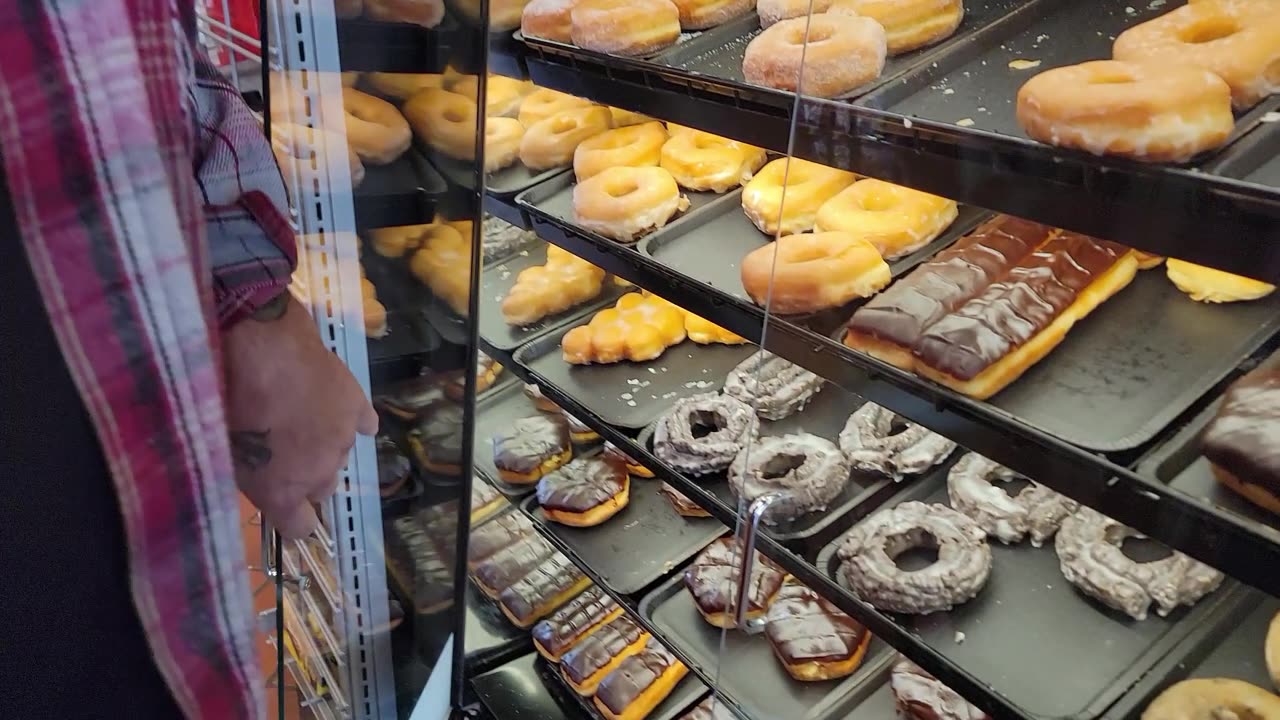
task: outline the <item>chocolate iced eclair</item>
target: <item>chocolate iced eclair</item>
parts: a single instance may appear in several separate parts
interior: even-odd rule
[[[479,588],[490,598],[496,598],[513,583],[521,579],[557,552],[541,535],[531,534],[523,537],[515,543],[495,553],[472,570],[472,576]]]
[[[537,486],[537,499],[546,518],[562,524],[579,527],[589,527],[602,523],[623,509],[629,501],[629,476],[623,462],[601,455],[575,459],[563,467],[542,477]]]
[[[498,598],[502,611],[512,623],[521,628],[527,628],[591,585],[590,581],[574,563],[561,553],[556,552],[537,567],[501,593]]]
[[[513,484],[531,484],[536,482],[546,473],[552,471],[568,462],[572,455],[568,425],[563,417],[552,415],[537,415],[515,420],[509,429],[492,437],[494,463],[502,479]]]
[[[522,538],[535,532],[532,522],[524,513],[514,512],[502,515],[494,520],[479,527],[471,532],[468,547],[468,565],[472,568],[491,557],[497,552],[514,544]]]
[[[640,651],[649,635],[627,615],[621,614],[585,638],[561,657],[561,673],[566,682],[580,695],[587,697],[594,695],[601,680],[615,668],[619,666],[626,657]]]
[[[628,657],[599,684],[594,701],[595,708],[608,720],[643,720],[667,697],[687,672],[687,668],[654,638],[650,637],[641,651]]]
[[[598,586],[592,586],[536,625],[532,631],[534,646],[542,656],[557,664],[566,652],[590,635],[622,614],[623,608]]]
[[[501,511],[507,504],[500,493],[486,482],[473,474],[471,488],[470,522],[472,526],[478,525]]]

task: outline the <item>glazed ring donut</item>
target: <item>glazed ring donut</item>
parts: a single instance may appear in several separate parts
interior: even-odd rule
[[[1247,718],[1251,720],[1280,720],[1280,697],[1254,685],[1240,680],[1224,678],[1197,678],[1180,681],[1166,689],[1149,704],[1141,716],[1141,720],[1214,720],[1230,718]]]
[[[563,43],[571,43],[570,13],[577,0],[531,0],[523,9],[521,24],[521,33],[528,37],[537,37]]]
[[[812,0],[812,8],[809,0],[757,0],[756,9],[760,21],[761,27],[766,29],[782,20],[806,16],[811,12],[815,15],[826,12],[831,8],[832,0]]]
[[[958,28],[964,17],[963,0],[835,0],[830,12],[837,13],[848,13],[868,17],[880,23],[886,31],[888,55],[897,55],[938,42],[952,35]]]
[[[1079,503],[1033,481],[1013,497],[995,483],[1027,478],[977,453],[970,452],[963,457],[949,471],[947,484],[949,500],[952,507],[973,519],[991,536],[1006,544],[1018,543],[1029,535],[1032,546],[1039,547],[1056,533],[1065,518],[1078,510]]]
[[[756,0],[673,0],[679,12],[679,21],[682,31],[695,31],[716,27],[750,11],[756,6]]]
[[[544,88],[540,88],[529,94],[521,104],[518,114],[518,119],[527,129],[543,120],[560,115],[568,111],[585,108],[592,107],[593,103],[586,99]]]
[[[662,147],[667,140],[667,133],[661,122],[653,121],[645,124],[612,129],[583,141],[574,152],[573,164],[576,178],[580,182],[613,167],[637,167],[656,166],[660,163]]]
[[[870,18],[842,14],[824,13],[810,17],[801,17],[780,21],[759,34],[748,43],[743,62],[743,73],[746,81],[754,84],[800,93],[806,96],[829,98],[848,93],[878,78],[883,70],[887,49],[884,27]]]
[[[484,171],[488,174],[512,165],[518,160],[520,144],[524,134],[524,128],[516,119],[508,117],[493,117],[487,119],[485,124]]]
[[[426,89],[443,87],[444,76],[440,74],[425,74],[373,72],[365,74],[364,79],[370,88],[382,95],[401,100],[405,100]]]
[[[467,161],[475,159],[476,150],[477,108],[476,104],[464,96],[441,89],[428,89],[414,96],[402,106],[403,113],[417,134],[432,148],[452,158]]]
[[[326,143],[329,147],[338,148],[347,156],[352,188],[357,187],[364,178],[365,169],[357,154],[343,137],[337,134],[292,123],[280,122],[273,122],[271,126],[272,134],[272,146],[283,177],[290,184],[295,183],[298,161],[303,161],[304,167],[310,167],[312,152],[316,154],[318,164],[325,164]]]
[[[714,393],[704,393],[679,400],[657,423],[653,437],[653,448],[656,456],[679,471],[695,475],[702,475],[726,469],[744,446],[755,441],[759,424],[755,414],[749,406],[734,398]],[[694,427],[710,431],[700,437],[694,435]]]
[[[391,163],[407,150],[412,140],[412,133],[406,120],[394,106],[383,100],[351,88],[343,87],[343,99],[348,143],[364,163],[383,165]]]
[[[817,212],[815,231],[845,231],[867,240],[888,260],[907,255],[927,245],[950,226],[958,214],[957,204],[951,200],[902,186],[874,179],[866,179],[855,183],[824,203]]]
[[[684,128],[677,131],[669,127],[670,137],[661,149],[660,164],[672,174],[681,186],[696,191],[725,192],[732,188],[747,184],[766,161],[766,154],[763,149],[701,131]]]
[[[618,128],[643,124],[654,121],[654,118],[641,113],[611,106],[609,108],[612,119],[613,127]]]
[[[578,0],[571,12],[571,36],[573,43],[584,49],[612,55],[627,56],[638,56],[650,54],[672,45],[678,40],[681,31],[679,9],[669,0]]]
[[[851,415],[839,437],[839,445],[849,458],[855,471],[877,473],[893,477],[898,477],[918,474],[944,461],[956,447],[956,443],[919,425],[905,421],[889,410],[873,403],[866,403]],[[893,433],[895,420],[906,426],[900,432]]]
[[[890,268],[871,244],[849,233],[829,232],[788,235],[749,253],[741,262],[741,280],[744,288],[754,302],[779,315],[803,314],[841,306],[857,298],[868,297],[889,284],[892,278]]]
[[[1055,547],[1064,577],[1086,594],[1138,621],[1145,620],[1149,606],[1155,601],[1159,616],[1166,616],[1180,605],[1192,605],[1218,587],[1224,578],[1222,573],[1179,552],[1159,560],[1139,563],[1122,553],[1121,545],[1128,537],[1142,537],[1138,532],[1090,508],[1083,506],[1064,520],[1055,540]]]
[[[416,24],[428,29],[436,27],[443,19],[445,12],[443,0],[365,0],[365,15],[369,18],[382,21],[401,22]]]
[[[576,149],[584,141],[611,128],[611,116],[607,108],[599,105],[567,111],[527,127],[519,152],[521,162],[532,170],[544,170],[568,165],[572,163]]]
[[[1200,2],[1182,7],[1126,30],[1117,37],[1112,48],[1115,60],[1138,62],[1161,66],[1172,64],[1194,65],[1214,73],[1230,86],[1233,106],[1244,111],[1269,95],[1280,92],[1280,6],[1272,5],[1269,18],[1249,4],[1231,0],[1219,0],[1215,2]]]
[[[879,511],[850,530],[841,541],[837,553],[842,562],[840,572],[844,581],[861,599],[879,609],[902,613],[923,614],[948,610],[975,597],[988,581],[992,564],[991,550],[986,541],[986,532],[968,517],[944,505],[910,501],[892,508]],[[894,559],[908,549],[935,545],[938,559],[928,567],[911,571],[900,568]]]
[[[769,507],[764,517],[766,523],[774,524],[795,519],[807,513],[824,511],[830,502],[840,495],[850,480],[850,466],[848,460],[834,443],[815,435],[801,433],[789,435],[763,437],[738,453],[728,468],[728,483],[737,497],[747,504],[766,494],[776,492],[781,494]]]
[[[582,227],[619,242],[630,243],[648,231],[665,226],[675,215],[689,207],[689,200],[680,193],[679,188],[668,172],[659,167],[612,167],[573,187],[573,220]]]
[[[1280,612],[1270,622],[1265,644],[1265,662],[1270,676],[1275,687],[1280,690]]]
[[[770,235],[785,235],[809,231],[813,228],[818,210],[822,205],[856,180],[856,174],[793,157],[773,160],[763,167],[745,186],[742,195],[742,203],[745,214],[763,232]]]
[[[486,118],[499,117],[515,117],[522,103],[526,87],[523,82],[500,75],[489,74],[486,81]],[[448,89],[452,92],[465,96],[474,103],[477,97],[478,76],[468,75],[451,84]]]
[[[1037,75],[1022,86],[1017,97],[1017,119],[1029,137],[1048,144],[1083,150],[1097,155],[1110,154],[1151,162],[1180,162],[1225,143],[1234,127],[1229,86],[1212,72],[1193,66],[1172,64],[1148,65],[1116,61],[1096,61],[1053,69]]]

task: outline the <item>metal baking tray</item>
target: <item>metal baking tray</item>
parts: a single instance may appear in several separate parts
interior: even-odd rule
[[[365,165],[365,177],[352,193],[357,229],[365,229],[427,223],[432,221],[437,205],[449,190],[445,179],[416,148],[410,147],[408,151],[392,163],[383,166]]]
[[[572,328],[563,328],[520,347],[514,355],[514,360],[538,379],[540,384],[548,384],[563,390],[608,424],[637,431],[652,422],[672,403],[681,398],[720,389],[728,372],[758,349],[753,345],[700,345],[689,340],[669,348],[659,358],[643,363],[624,362],[600,365],[571,365],[563,360],[560,350],[561,339]],[[584,317],[580,325],[590,321]]]
[[[522,383],[513,382],[479,399],[476,404],[473,444],[473,469],[498,490],[510,498],[520,498],[534,491],[537,484],[520,485],[509,483],[501,479],[493,460],[492,438],[495,431],[507,428],[517,419],[537,415],[542,413],[524,393]]]
[[[690,670],[686,675],[672,690],[668,697],[647,716],[644,720],[674,720],[692,705],[694,701],[708,692],[709,688]],[[558,686],[559,693],[566,697],[568,703],[576,703],[579,710],[593,720],[606,720],[594,705],[593,699],[579,696],[564,680],[557,666],[540,657],[535,664],[543,684],[547,686]]]
[[[470,682],[477,696],[494,718],[519,718],[523,720],[577,720],[583,716],[577,702],[569,697],[561,683],[547,678],[545,671],[538,666],[546,663],[535,653],[530,652],[512,660],[497,668],[476,676]]]
[[[698,77],[703,76],[728,81],[752,100],[790,111],[796,97],[792,92],[750,84],[744,79],[742,66],[747,46],[762,31],[757,14],[752,13],[706,32],[698,38],[656,58],[656,62],[685,71],[688,75],[670,78],[722,93],[725,88],[698,82]],[[852,98],[894,81],[908,71],[932,60],[936,55],[970,39],[984,28],[1024,5],[1029,4],[1030,0],[966,0],[965,15],[961,25],[953,35],[930,46],[887,58],[880,77],[864,86],[840,95],[837,99]]]
[[[982,41],[959,45],[951,52],[933,58],[934,62],[860,99],[858,104],[937,122],[959,124],[972,130],[1012,137],[1030,141],[1016,119],[1016,95],[1023,84],[1036,74],[1052,68],[1111,57],[1112,42],[1122,31],[1172,10],[1177,3],[1104,0],[1098,2],[1042,1],[1011,15],[982,36]],[[1273,98],[1238,116],[1236,128],[1223,148],[1257,125],[1278,99]],[[1040,65],[1020,71],[1009,66],[1014,60],[1039,61]],[[1220,147],[1196,160],[1204,159],[1222,151]]]
[[[571,559],[577,564],[591,568],[604,584],[618,594],[634,596],[695,555],[726,531],[725,525],[712,518],[687,518],[679,515],[660,491],[661,481],[634,477],[630,478],[629,501],[627,506],[601,525],[587,528],[572,527],[545,519],[535,495],[530,495],[521,505],[521,509],[565,546]],[[596,452],[583,453],[580,457],[595,456]]]
[[[778,541],[790,544],[806,541],[822,542],[831,528],[851,514],[858,520],[874,509],[895,492],[895,483],[890,479],[866,473],[854,472],[842,493],[830,503],[825,511],[808,513],[793,520],[772,525],[762,524],[764,531]],[[775,436],[799,432],[807,432],[836,442],[850,415],[865,403],[863,399],[828,381],[819,393],[810,400],[802,411],[778,421],[760,421],[761,436]],[[725,471],[696,477],[693,481],[711,492],[731,509],[739,506],[738,497],[731,491]],[[655,423],[647,427],[637,439],[637,443],[651,452]],[[952,462],[943,462],[920,477],[944,476]]]
[[[484,175],[485,192],[498,198],[507,199],[533,186],[567,171],[568,167],[563,166],[540,171],[532,171],[518,160],[509,167]],[[468,189],[474,189],[476,166],[473,162],[454,159],[437,152],[430,152],[432,161],[448,181],[457,186]]]
[[[522,344],[546,334],[587,314],[612,304],[628,290],[607,277],[603,282],[601,293],[596,298],[528,326],[520,327],[509,325],[501,314],[501,303],[515,284],[517,276],[523,269],[546,264],[548,243],[540,242],[522,249],[517,253],[485,268],[480,277],[478,331],[484,341],[503,351],[510,351]]]
[[[643,598],[638,611],[707,674],[719,679],[717,688],[724,698],[737,705],[748,717],[760,719],[815,720],[844,719],[865,696],[864,689],[874,685],[884,667],[897,656],[887,644],[873,637],[863,662],[855,672],[843,679],[818,682],[798,682],[788,675],[763,634],[751,635],[737,631],[725,631],[706,622],[683,583],[682,574],[678,574]]]
[[[1008,546],[991,541],[993,564],[990,580],[976,598],[949,611],[920,616],[892,615],[893,621],[915,635],[933,651],[960,666],[1020,707],[1027,718],[1097,718],[1196,627],[1213,621],[1236,607],[1238,584],[1231,580],[1191,608],[1179,608],[1164,619],[1153,612],[1145,621],[1136,621],[1080,593],[1063,577],[1052,542],[1038,549],[1027,543]],[[910,500],[948,504],[944,478],[913,485],[886,503],[886,508]],[[845,588],[836,551],[841,541],[839,537],[820,551],[815,566]]]

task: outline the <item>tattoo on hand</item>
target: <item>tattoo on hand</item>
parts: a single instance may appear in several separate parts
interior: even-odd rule
[[[234,463],[250,470],[260,469],[268,464],[272,458],[272,451],[269,445],[269,429],[261,431],[230,431],[229,436]]]

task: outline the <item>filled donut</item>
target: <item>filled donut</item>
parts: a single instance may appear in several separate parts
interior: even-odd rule
[[[543,476],[538,483],[536,497],[544,515],[548,520],[575,527],[590,527],[601,524],[625,508],[629,500],[629,476],[623,463],[600,456],[576,459],[564,466]]]
[[[509,429],[501,432],[492,438],[494,463],[502,479],[510,483],[531,484],[568,462],[573,453],[567,424],[562,417],[547,415],[536,415],[514,421]]]
[[[782,20],[805,16],[811,13],[816,14],[825,13],[831,8],[832,0],[757,0],[756,10],[760,21],[761,27],[766,29]]]
[[[847,12],[871,18],[883,26],[886,33],[888,55],[897,55],[936,43],[952,35],[958,28],[964,16],[963,0],[836,0],[830,11],[834,13]]]
[[[906,658],[900,658],[891,671],[890,683],[899,716],[911,720],[990,720],[988,715],[967,702],[964,698]]]
[[[651,54],[674,44],[681,34],[680,13],[676,5],[669,0],[578,0],[570,12],[570,28],[572,42],[581,48],[611,55],[636,56]]]
[[[775,655],[792,678],[802,682],[817,682],[848,676],[860,666],[871,640],[871,634],[866,628],[811,589],[793,580],[784,585],[767,612],[765,634]]]

